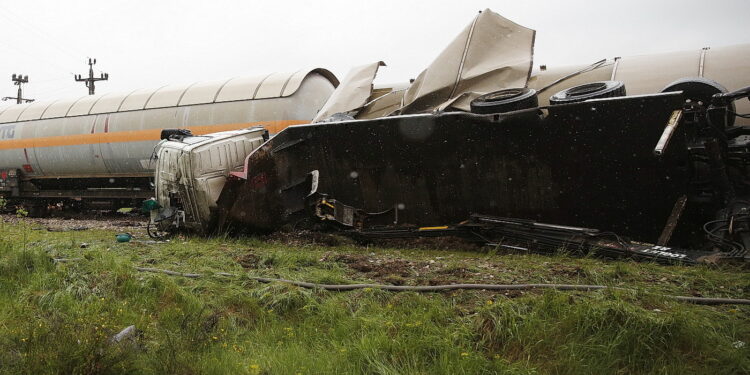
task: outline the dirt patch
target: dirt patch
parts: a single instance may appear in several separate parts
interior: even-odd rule
[[[369,278],[396,285],[403,285],[407,278],[423,277],[430,273],[431,269],[437,266],[433,263],[418,261],[411,261],[398,258],[381,258],[370,256],[355,254],[337,254],[331,256],[327,255],[321,260],[339,262],[347,265],[348,268]]]
[[[356,243],[349,238],[333,233],[318,232],[312,231],[303,230],[299,231],[278,231],[270,234],[264,237],[264,240],[274,242],[280,243],[291,246],[303,246],[308,245],[333,247],[334,246],[353,245]]]
[[[14,223],[25,222],[37,228],[53,232],[81,231],[95,229],[113,230],[117,231],[128,232],[139,237],[147,237],[145,229],[148,219],[146,216],[134,215],[94,215],[70,217],[58,217],[36,218],[21,217],[11,214],[2,215],[2,220],[7,223]]]
[[[449,236],[445,237],[435,237],[388,239],[371,240],[373,244],[380,247],[405,248],[442,250],[453,250],[474,251],[482,247],[482,245],[459,237],[454,237]]]
[[[586,271],[582,268],[578,266],[569,266],[558,264],[551,264],[548,268],[547,272],[552,275],[561,276],[571,278],[585,277],[587,275]]]
[[[449,267],[451,268],[446,268],[438,270],[437,273],[443,275],[450,276],[458,278],[464,278],[469,277],[474,275],[475,273],[474,271],[464,267]]]
[[[258,268],[261,258],[253,253],[250,249],[246,254],[236,257],[235,260],[244,268],[254,268],[252,269]]]

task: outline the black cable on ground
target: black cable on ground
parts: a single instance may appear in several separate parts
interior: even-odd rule
[[[572,291],[591,291],[608,289],[631,290],[626,288],[615,288],[602,285],[549,284],[475,284],[471,283],[423,286],[403,286],[379,284],[321,284],[283,279],[251,276],[245,276],[249,279],[264,283],[281,282],[309,289],[320,289],[332,291],[347,291],[370,288],[392,291],[434,292],[456,290],[489,290],[498,291],[544,289],[548,289]],[[715,298],[663,295],[665,297],[684,302],[706,305],[735,304],[742,305],[750,305],[750,299]],[[169,275],[196,278],[204,276],[196,273],[183,273],[167,270],[152,268],[136,267],[136,270],[144,272],[161,273]],[[216,273],[212,275],[233,277],[238,275],[227,273]]]

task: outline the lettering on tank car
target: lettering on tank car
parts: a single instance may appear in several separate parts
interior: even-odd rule
[[[0,129],[0,139],[13,139],[15,135],[16,125],[8,125],[6,126],[1,126]]]

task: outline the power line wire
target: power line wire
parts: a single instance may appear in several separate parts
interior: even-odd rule
[[[42,40],[46,42],[73,59],[78,59],[86,54],[68,47],[65,43],[59,40],[47,33],[42,29],[37,27],[26,21],[23,18],[16,15],[11,11],[9,9],[0,7],[0,16],[15,24],[28,30],[35,34]],[[5,11],[5,14],[1,13]]]
[[[47,58],[42,55],[34,55],[15,46],[3,43],[0,43],[0,46],[3,46],[7,48],[12,49],[25,55],[31,58],[35,61],[39,61],[42,60],[47,63],[50,67],[54,67],[61,72],[65,72],[67,74],[73,74],[69,69],[60,65],[56,62]]]

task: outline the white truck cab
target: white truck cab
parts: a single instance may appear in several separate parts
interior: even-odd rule
[[[245,129],[194,136],[188,132],[174,129],[162,132],[162,140],[155,148],[156,161],[155,176],[156,204],[151,205],[151,225],[162,231],[177,226],[201,233],[208,232],[215,216],[216,202],[230,172],[242,168],[245,158],[269,138],[268,131],[262,127],[254,127]]]

